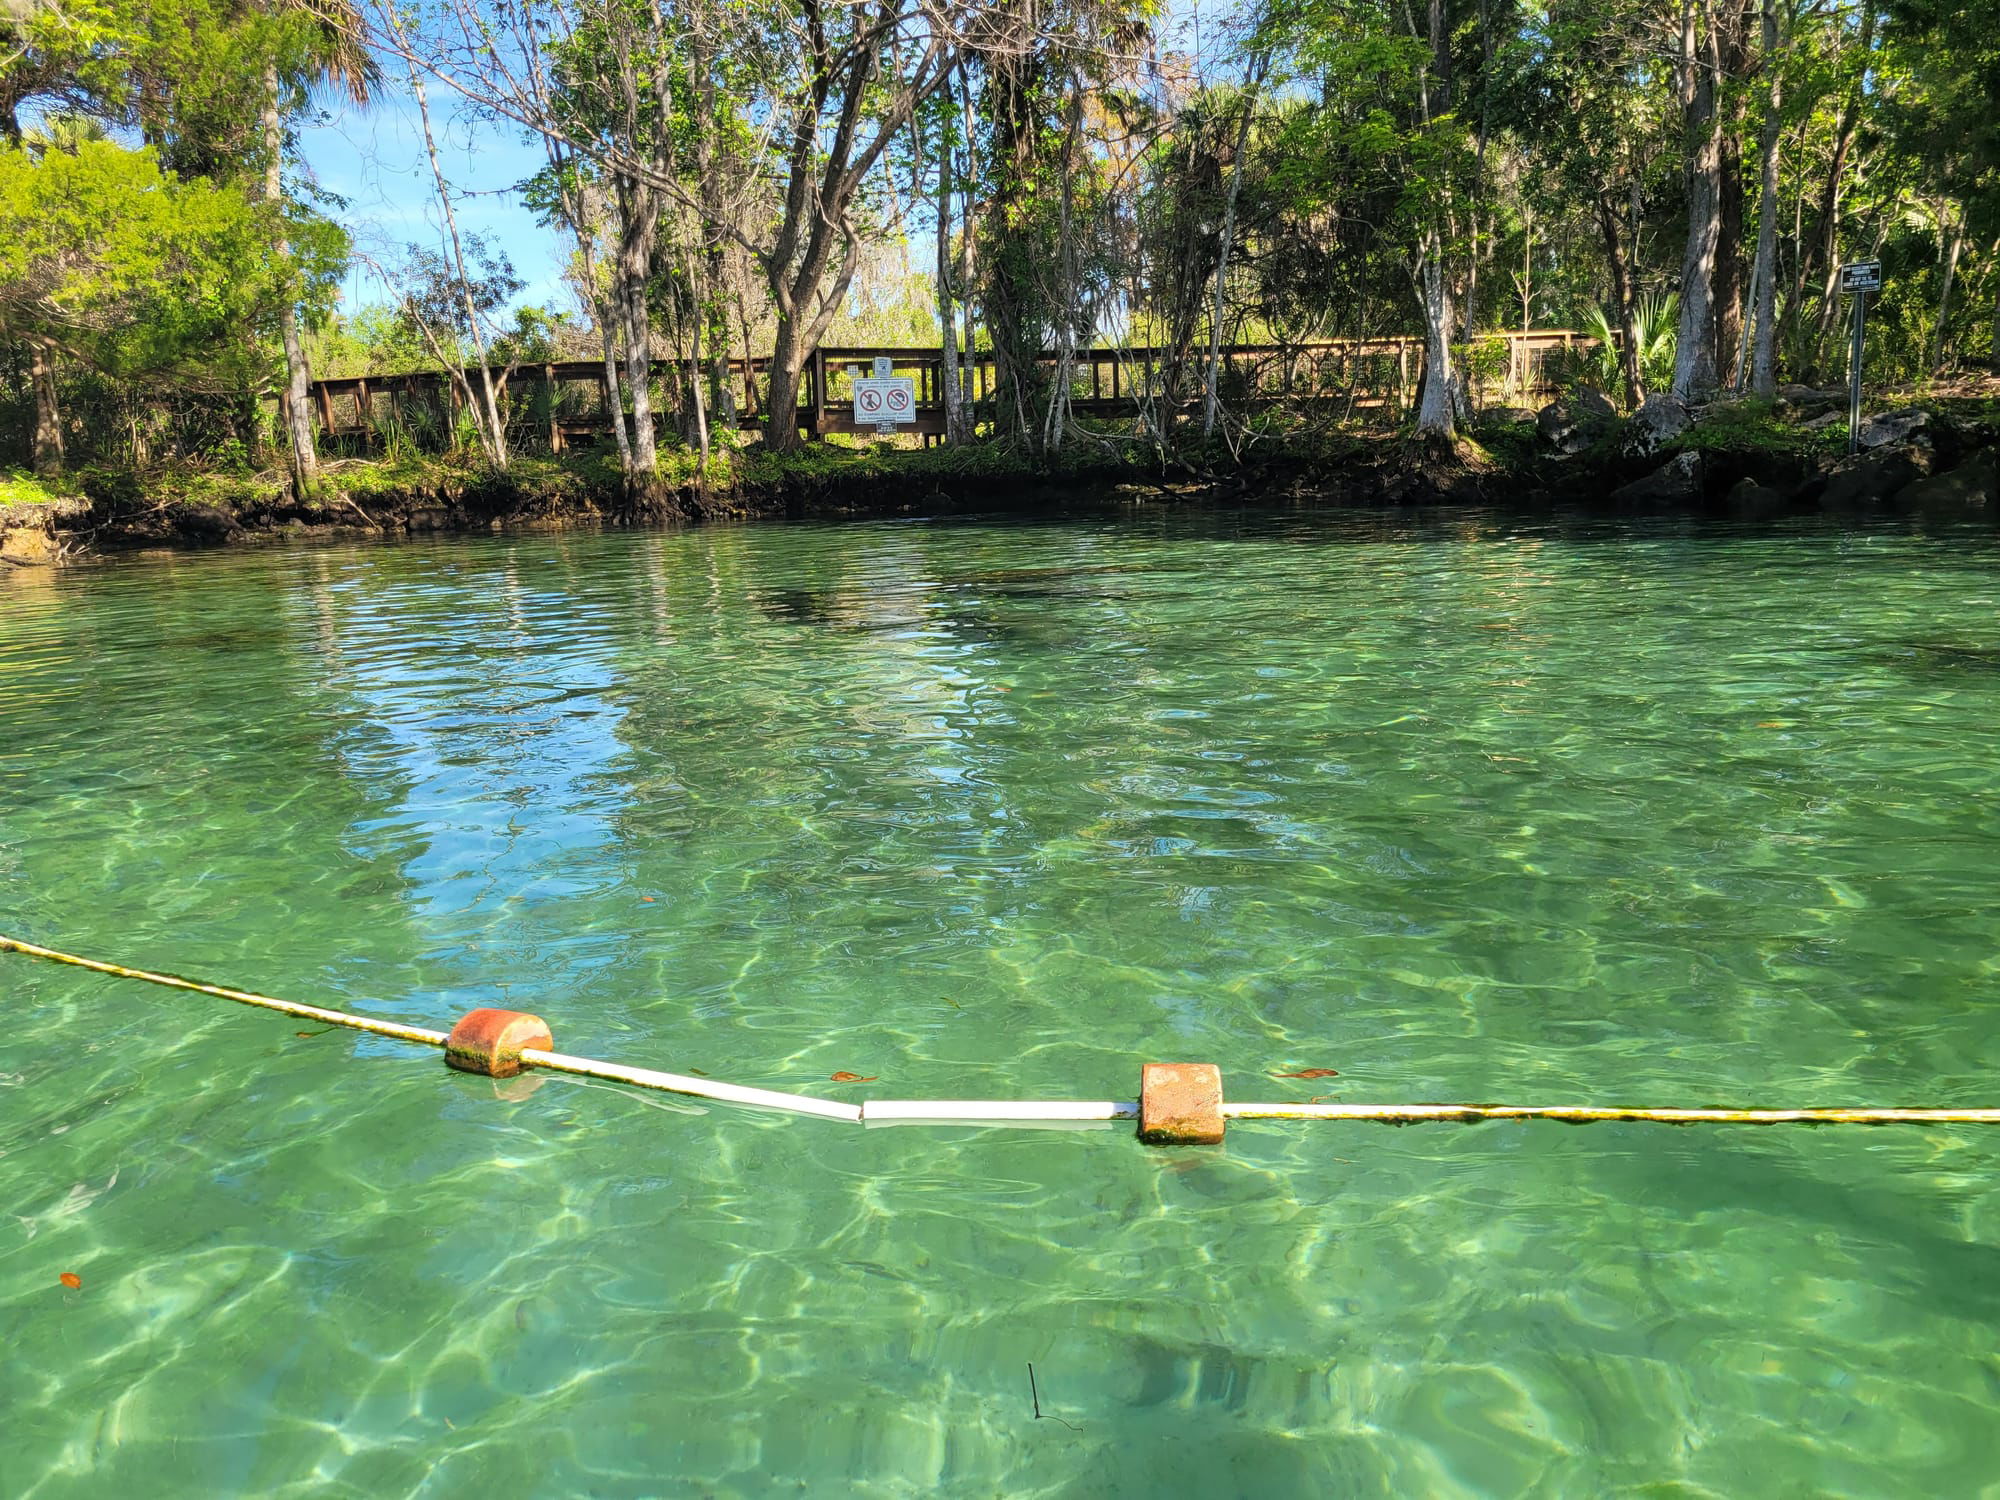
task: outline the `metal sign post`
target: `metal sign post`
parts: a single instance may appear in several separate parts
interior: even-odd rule
[[[1864,362],[1865,312],[1869,294],[1882,288],[1881,262],[1873,260],[1842,265],[1840,273],[1839,290],[1854,299],[1850,357],[1849,454],[1857,453],[1862,399],[1862,374]]]

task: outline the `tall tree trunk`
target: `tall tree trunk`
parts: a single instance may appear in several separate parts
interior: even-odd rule
[[[657,442],[651,403],[651,330],[647,291],[660,208],[658,192],[649,185],[622,175],[617,182],[620,229],[615,271],[615,290],[626,347],[626,381],[632,405],[630,478],[637,489],[648,488],[657,472]]]
[[[446,225],[453,264],[470,333],[478,359],[480,382],[476,398],[475,419],[488,462],[498,471],[505,471],[508,460],[504,426],[498,408],[482,320],[477,310],[467,275],[462,243],[448,185],[436,149],[425,89],[412,62],[409,67],[409,79],[418,107],[427,153]]]
[[[596,303],[601,336],[606,409],[620,458],[621,473],[630,475],[634,467],[631,443],[625,419],[617,350],[617,328],[623,321],[615,294]]]
[[[295,494],[302,498],[311,493],[319,481],[315,426],[310,403],[310,369],[303,349],[294,298],[288,293],[281,300],[278,316],[287,372],[284,401],[280,403],[288,431],[289,465]],[[262,120],[265,164],[263,200],[277,208],[281,202],[282,130],[279,111],[279,78],[274,64],[265,68]],[[272,248],[280,262],[290,257],[288,240],[281,235]]]
[[[1776,238],[1779,203],[1779,156],[1781,91],[1777,0],[1762,0],[1761,53],[1768,80],[1759,142],[1761,169],[1758,236],[1751,285],[1755,344],[1750,360],[1749,391],[1766,399],[1775,394]]]
[[[1455,314],[1449,281],[1442,264],[1438,237],[1432,233],[1417,279],[1425,332],[1425,364],[1415,423],[1416,432],[1451,441],[1455,436],[1459,401],[1450,348],[1455,330]]]
[[[1597,217],[1606,252],[1619,321],[1621,344],[1618,354],[1627,409],[1636,409],[1644,397],[1639,351],[1636,296],[1629,258],[1622,231],[1620,208],[1615,189],[1607,189],[1597,194]]]
[[[1244,161],[1264,69],[1263,55],[1252,54],[1234,149],[1215,261],[1209,344],[1205,368],[1202,434],[1205,439],[1213,435],[1219,416],[1218,389],[1228,267],[1233,244]]]
[[[841,267],[829,284],[827,279],[833,247],[832,237],[824,233],[813,233],[795,273],[776,284],[778,308],[770,373],[772,408],[765,426],[764,446],[775,451],[787,451],[802,446],[796,404],[806,361],[817,348],[832,317],[845,300],[857,262],[858,240],[844,236]]]
[[[705,259],[698,250],[688,255],[683,270],[695,295],[694,315],[689,332],[689,352],[686,381],[699,466],[696,483],[697,491],[705,494],[707,468],[711,447],[707,386],[704,368],[704,335],[707,327],[710,296],[705,271]]]
[[[1719,59],[1712,9],[1706,16],[1707,26],[1698,25],[1695,0],[1683,0],[1679,66],[1687,165],[1688,226],[1681,271],[1680,305],[1672,395],[1685,402],[1710,394],[1717,386],[1714,316],[1715,265],[1720,229],[1720,118],[1716,94]]]
[[[1781,346],[1788,341],[1803,310],[1806,288],[1824,267],[1823,280],[1829,287],[1835,271],[1840,201],[1847,165],[1864,105],[1866,68],[1865,61],[1854,81],[1836,127],[1833,148],[1815,212],[1813,229],[1804,241],[1796,261],[1792,283],[1780,316],[1776,335]],[[1876,16],[1873,0],[1864,0],[1858,44],[1864,55],[1871,50]]]
[[[1989,344],[1989,368],[1996,373],[2000,373],[2000,276],[1995,276],[1996,292],[1992,326]],[[1994,260],[2000,263],[2000,239],[1996,239],[1991,253]]]
[[[763,441],[766,449],[779,452],[795,450],[801,446],[798,403],[805,360],[810,351],[802,346],[798,319],[781,317],[777,323],[769,369],[769,408],[765,415]]]
[[[1446,237],[1437,220],[1451,221],[1449,196],[1427,207],[1434,220],[1424,231],[1414,278],[1424,327],[1425,360],[1414,430],[1419,434],[1452,442],[1463,397],[1452,361],[1451,345],[1456,332],[1453,281],[1444,262]],[[1429,0],[1427,14],[1429,58],[1418,74],[1419,123],[1425,127],[1452,108],[1450,36],[1442,0]],[[1448,189],[1441,185],[1437,192],[1448,195]]]
[[[1938,309],[1937,324],[1928,362],[1928,370],[1933,373],[1939,373],[1943,370],[1947,341],[1947,323],[1958,264],[1962,253],[1965,234],[1965,210],[1960,207],[1952,229],[1945,257],[1944,271]]]
[[[952,274],[952,248],[953,148],[950,127],[940,118],[938,182],[935,204],[935,284],[940,327],[940,395],[944,409],[946,445],[957,446],[965,441],[958,341],[957,285]],[[948,80],[945,86],[945,117],[950,115],[953,103]]]
[[[986,230],[989,239],[984,310],[993,355],[993,430],[997,438],[1025,447],[1037,459],[1042,428],[1031,415],[1041,407],[1040,355],[1045,324],[1038,311],[1032,252],[1020,233],[1020,221],[1029,215],[1039,126],[1033,102],[1039,71],[1035,55],[1002,55],[989,65],[987,91],[995,153],[991,169],[995,185],[987,207]]]
[[[1714,283],[1715,361],[1719,384],[1727,371],[1729,384],[1740,385],[1741,352],[1743,343],[1747,262],[1743,251],[1745,199],[1742,156],[1747,101],[1740,90],[1722,87],[1726,81],[1742,78],[1749,69],[1749,6],[1756,0],[1723,0],[1722,9],[1711,17],[1718,27],[1718,88],[1728,107],[1719,124],[1719,226]]]
[[[61,424],[51,347],[41,341],[32,339],[29,343],[30,375],[34,405],[33,451],[32,461],[34,472],[45,477],[61,471],[66,456]]]
[[[962,356],[959,367],[962,442],[972,442],[976,436],[977,420],[978,364],[974,292],[979,284],[979,238],[973,230],[974,209],[973,188],[980,180],[980,163],[978,158],[975,101],[964,61],[958,65],[961,127],[966,153],[959,220],[961,227],[960,247],[963,254],[954,266],[963,326]]]

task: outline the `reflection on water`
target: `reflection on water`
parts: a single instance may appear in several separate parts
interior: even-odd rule
[[[1992,536],[1301,513],[780,527],[158,557],[0,579],[0,930],[433,1026],[483,1002],[542,1012],[566,1049],[844,1097],[1130,1097],[1143,1058],[1213,1058],[1239,1096],[1779,1104],[1994,1103],[2000,681],[1989,669],[2000,582]],[[1222,1151],[1143,1152],[1121,1133],[849,1128],[663,1103],[561,1080],[501,1091],[389,1044],[6,960],[0,1078],[0,1494],[1241,1495],[1976,1494],[1991,1478],[2000,1139],[1974,1132],[1236,1126]]]

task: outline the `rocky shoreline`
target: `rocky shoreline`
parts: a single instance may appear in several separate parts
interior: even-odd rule
[[[1539,409],[1488,411],[1475,429],[1476,440],[1446,449],[1388,436],[1302,451],[1281,449],[1205,466],[1194,462],[1147,471],[1116,458],[1048,473],[1002,463],[951,472],[910,452],[754,475],[726,492],[666,487],[635,497],[606,469],[542,465],[501,476],[468,472],[401,487],[343,485],[337,464],[323,493],[301,502],[280,489],[225,503],[103,495],[0,507],[0,568],[44,565],[93,552],[139,547],[219,545],[300,538],[393,536],[792,517],[855,517],[1060,508],[1088,495],[1126,503],[1318,503],[1357,506],[1464,504],[1601,509],[1610,514],[1677,510],[1753,521],[1796,512],[1898,513],[1942,520],[2000,519],[2000,424],[1988,416],[1915,405],[1874,413],[1861,428],[1859,453],[1845,455],[1845,393],[1786,386],[1775,406],[1722,401],[1692,407],[1656,394],[1627,418],[1591,390]]]

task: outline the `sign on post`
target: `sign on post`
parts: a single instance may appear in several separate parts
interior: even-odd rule
[[[1883,284],[1881,263],[1878,259],[1845,264],[1841,267],[1839,289],[1844,294],[1879,291]]]
[[[1864,359],[1865,313],[1869,293],[1880,291],[1883,285],[1882,268],[1879,259],[1843,264],[1839,270],[1839,291],[1854,298],[1850,360],[1850,411],[1848,453],[1857,452],[1862,400],[1862,375]]]
[[[910,377],[896,377],[892,374],[893,362],[889,357],[876,356],[873,377],[853,379],[854,409],[853,419],[856,426],[872,425],[878,434],[893,435],[899,426],[913,424],[915,420],[914,380]]]

